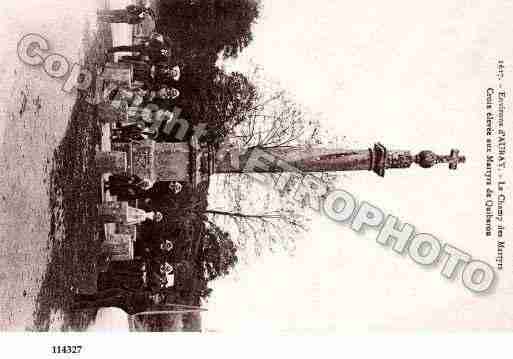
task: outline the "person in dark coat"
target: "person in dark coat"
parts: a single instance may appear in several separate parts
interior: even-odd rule
[[[107,53],[124,52],[136,52],[140,55],[139,59],[144,60],[147,58],[151,64],[155,64],[165,62],[167,62],[171,55],[169,49],[160,38],[156,37],[152,37],[149,41],[141,44],[120,46],[112,47],[107,50]]]
[[[72,309],[76,310],[93,309],[98,309],[104,307],[116,307],[121,309],[131,315],[139,313],[147,310],[153,305],[162,303],[165,299],[164,295],[158,292],[147,291],[133,291],[120,288],[112,288],[92,294],[75,294]]]
[[[123,56],[119,61],[120,62],[132,65],[134,71],[133,78],[135,81],[142,82],[146,88],[153,90],[159,89],[163,85],[170,87],[176,86],[179,82],[181,75],[180,67],[176,65],[174,66],[170,65],[167,61],[153,64],[143,60],[140,56],[134,57]]]
[[[145,126],[143,127],[136,123],[137,124],[132,124],[121,127],[113,130],[112,133],[112,142],[123,142],[142,141],[148,139],[153,139],[157,135]]]
[[[163,84],[171,86],[176,85],[180,79],[181,76],[180,67],[176,65],[172,66],[166,63],[160,63],[155,65],[153,70],[152,77],[154,84]]]
[[[136,199],[145,198],[147,194],[147,191],[151,189],[154,183],[148,180],[144,180],[136,175],[110,175],[109,180],[105,183],[104,187],[109,190],[111,194],[117,196],[119,200],[126,201]]]
[[[151,200],[149,202],[167,195],[176,195],[182,191],[183,186],[180,182],[174,181],[155,182],[153,185],[142,180],[136,175],[129,176],[127,175],[111,175],[108,182],[106,184],[105,188],[110,190],[110,194],[117,196],[118,200],[122,200],[126,201],[138,199]]]
[[[110,23],[117,23],[138,24],[142,22],[146,16],[150,16],[154,19],[156,18],[155,14],[151,8],[147,8],[142,6],[133,5],[129,5],[124,9],[113,9],[99,10],[97,14],[99,21]]]
[[[107,271],[99,273],[98,278],[98,290],[104,290],[112,288],[120,288],[128,290],[142,290],[145,286],[143,273],[146,271],[146,265],[144,260],[140,259],[134,260],[110,262]]]

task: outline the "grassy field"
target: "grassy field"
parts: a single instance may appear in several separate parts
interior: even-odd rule
[[[59,145],[53,154],[51,171],[49,173],[49,207],[51,218],[48,238],[49,260],[36,302],[34,329],[39,330],[49,330],[52,313],[60,312],[63,330],[84,330],[94,317],[95,312],[74,312],[69,309],[72,297],[69,289],[71,285],[88,292],[96,290],[96,261],[100,249],[102,226],[97,221],[97,205],[101,197],[100,188],[100,176],[96,171],[94,163],[95,152],[100,143],[101,136],[96,107],[86,100],[94,95],[92,86],[89,92],[80,92],[74,106],[67,129]],[[85,38],[84,45],[87,50],[84,65],[94,72],[95,64],[104,62],[103,51],[106,45],[111,43],[109,26],[104,24],[98,28],[98,32]]]
[[[16,41],[27,31],[18,17],[12,43],[10,62],[13,66],[6,66],[2,72],[2,105],[0,167],[0,267],[0,330],[80,330],[85,328],[94,313],[76,314],[69,311],[70,296],[68,288],[72,284],[88,289],[94,284],[94,257],[99,247],[95,215],[99,188],[98,177],[92,167],[95,147],[99,140],[99,132],[95,115],[95,108],[85,101],[86,93],[63,93],[61,79],[52,79],[40,68],[27,66],[16,59]],[[42,32],[55,50],[70,56],[70,60],[89,66],[102,59],[104,44],[110,44],[110,34],[107,27],[96,27],[86,19],[64,19],[55,19],[54,29]],[[94,14],[98,4],[81,5],[67,3],[61,6],[60,11],[82,16]]]

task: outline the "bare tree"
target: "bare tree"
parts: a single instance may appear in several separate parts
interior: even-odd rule
[[[287,147],[296,145],[311,145],[320,143],[318,136],[319,122],[304,112],[301,108],[288,98],[285,92],[278,91],[267,99],[261,99],[260,103],[265,105],[256,107],[251,111],[245,114],[245,119],[233,128],[233,132],[231,136],[239,147],[249,149],[257,147],[262,148],[268,148]]]
[[[255,182],[251,174],[239,173],[217,175],[212,184],[219,187],[218,191],[224,194],[214,205],[221,210],[208,210],[207,213],[212,221],[229,230],[232,236],[241,248],[252,249],[259,255],[264,248],[272,250],[280,248],[293,252],[297,238],[301,238],[308,229],[307,203],[295,200],[294,195],[296,188],[306,175],[300,173],[295,178],[295,183],[291,183],[282,191],[277,191],[272,188],[263,188],[261,184]],[[326,136],[321,132],[318,117],[300,106],[284,91],[277,85],[265,79],[260,79],[258,96],[254,106],[247,111],[238,113],[244,116],[234,123],[229,136],[233,144],[243,150],[250,150],[255,148],[270,149],[300,147],[307,148],[319,145]],[[316,174],[309,173],[330,186],[336,175],[328,173]],[[280,174],[268,173],[275,183]],[[256,69],[253,77],[260,75]]]
[[[222,222],[224,228],[231,228],[232,236],[235,240],[240,248],[253,250],[258,255],[267,249],[272,251],[279,248],[287,250],[293,250],[295,243],[295,238],[307,229],[307,219],[294,211],[282,209],[263,213],[249,213],[218,210],[207,210],[206,212],[215,224]]]

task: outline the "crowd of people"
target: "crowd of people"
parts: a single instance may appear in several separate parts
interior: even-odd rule
[[[173,61],[171,41],[165,36],[152,29],[145,37],[137,39],[138,43],[127,45],[112,47],[106,50],[107,58],[118,52],[129,52],[133,54],[121,56],[117,63],[130,64],[133,70],[132,84],[123,86],[119,86],[108,94],[107,99],[112,102],[117,101],[123,105],[127,112],[126,120],[118,122],[113,134],[113,141],[127,142],[134,140],[152,139],[162,141],[166,139],[162,135],[166,122],[173,119],[173,109],[180,94],[179,90],[181,74],[180,67]],[[130,5],[126,9],[112,10],[104,10],[99,13],[100,19],[110,22],[125,22],[131,24],[137,24],[146,18],[155,16],[151,9],[143,6]]]
[[[98,292],[94,294],[79,293],[74,287],[75,301],[73,308],[77,310],[112,306],[119,307],[131,315],[166,301],[166,294],[174,285],[174,278],[177,271],[189,270],[186,263],[181,262],[175,263],[173,253],[175,245],[171,239],[150,236],[144,240],[137,240],[136,260],[121,262],[111,262],[107,270],[100,274],[98,281]],[[171,61],[171,43],[162,35],[153,30],[149,36],[132,45],[112,47],[107,50],[108,56],[117,52],[132,52],[129,56],[122,56],[118,61],[133,66],[133,83],[129,86],[119,86],[107,97],[111,101],[120,100],[130,109],[143,109],[153,106],[164,118],[172,119],[173,114],[174,100],[179,97],[180,68]],[[163,220],[162,212],[151,210],[153,202],[164,197],[169,198],[182,192],[183,185],[177,181],[155,182],[132,175],[111,175],[104,187],[120,201],[129,201],[138,200],[141,208],[129,207],[127,225],[154,225]],[[112,141],[130,142],[146,139],[159,139],[160,126],[155,126],[155,117],[141,111],[127,114],[126,121],[117,122],[112,132]],[[155,18],[154,12],[148,6],[129,5],[124,9],[98,11],[98,20],[110,23],[125,23],[136,25],[148,18]]]
[[[99,290],[108,290],[112,293],[111,289],[120,289],[133,292],[146,291],[153,293],[159,293],[163,290],[173,288],[177,269],[177,259],[174,253],[176,238],[169,238],[158,235],[158,225],[163,219],[163,214],[155,209],[156,203],[163,200],[172,200],[183,190],[183,185],[176,181],[164,181],[154,182],[142,179],[135,175],[111,175],[103,187],[116,197],[118,201],[125,201],[132,202],[137,199],[139,208],[129,206],[125,225],[139,227],[134,260],[109,263],[107,270],[99,274],[98,286]],[[184,266],[178,263],[178,267]]]

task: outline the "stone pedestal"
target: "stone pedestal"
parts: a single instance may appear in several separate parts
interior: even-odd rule
[[[116,231],[115,233],[123,234],[127,234],[131,235],[134,239],[135,242],[136,230],[136,226],[134,225],[129,225],[121,224],[121,223],[116,225]]]
[[[157,143],[152,140],[147,140],[131,143],[116,143],[112,145],[114,150],[127,153],[127,172],[136,175],[142,179],[149,179],[159,181],[170,181],[191,182],[191,174],[194,168],[191,169],[191,152],[189,144],[185,142],[181,143]]]
[[[122,63],[110,63],[110,62],[105,65],[105,68],[101,76],[105,81],[112,82],[117,84],[121,86],[131,87],[133,80],[133,68],[130,64]]]
[[[157,180],[155,173],[155,149],[158,145],[155,141],[151,140],[141,141],[132,143],[130,147],[131,152],[129,157],[130,159],[129,167],[132,174],[137,175],[139,178],[144,179]]]
[[[128,202],[105,202],[100,204],[98,208],[98,214],[100,219],[105,223],[118,223],[122,224],[127,223],[128,215]]]
[[[189,182],[191,169],[190,164],[191,151],[188,143],[184,142],[178,143],[159,143],[155,144],[154,164],[156,177],[162,181],[174,181]]]
[[[119,151],[101,151],[97,152],[95,160],[96,161],[96,165],[100,173],[105,173],[122,174],[127,172],[127,153]]]
[[[105,251],[109,257],[111,261],[119,261],[134,260],[134,246],[132,236],[128,234],[113,233],[113,234],[108,235],[105,242],[102,244],[104,253]]]
[[[98,106],[98,117],[105,123],[110,123],[127,122],[127,116],[126,112],[114,107],[108,103],[99,103]]]

